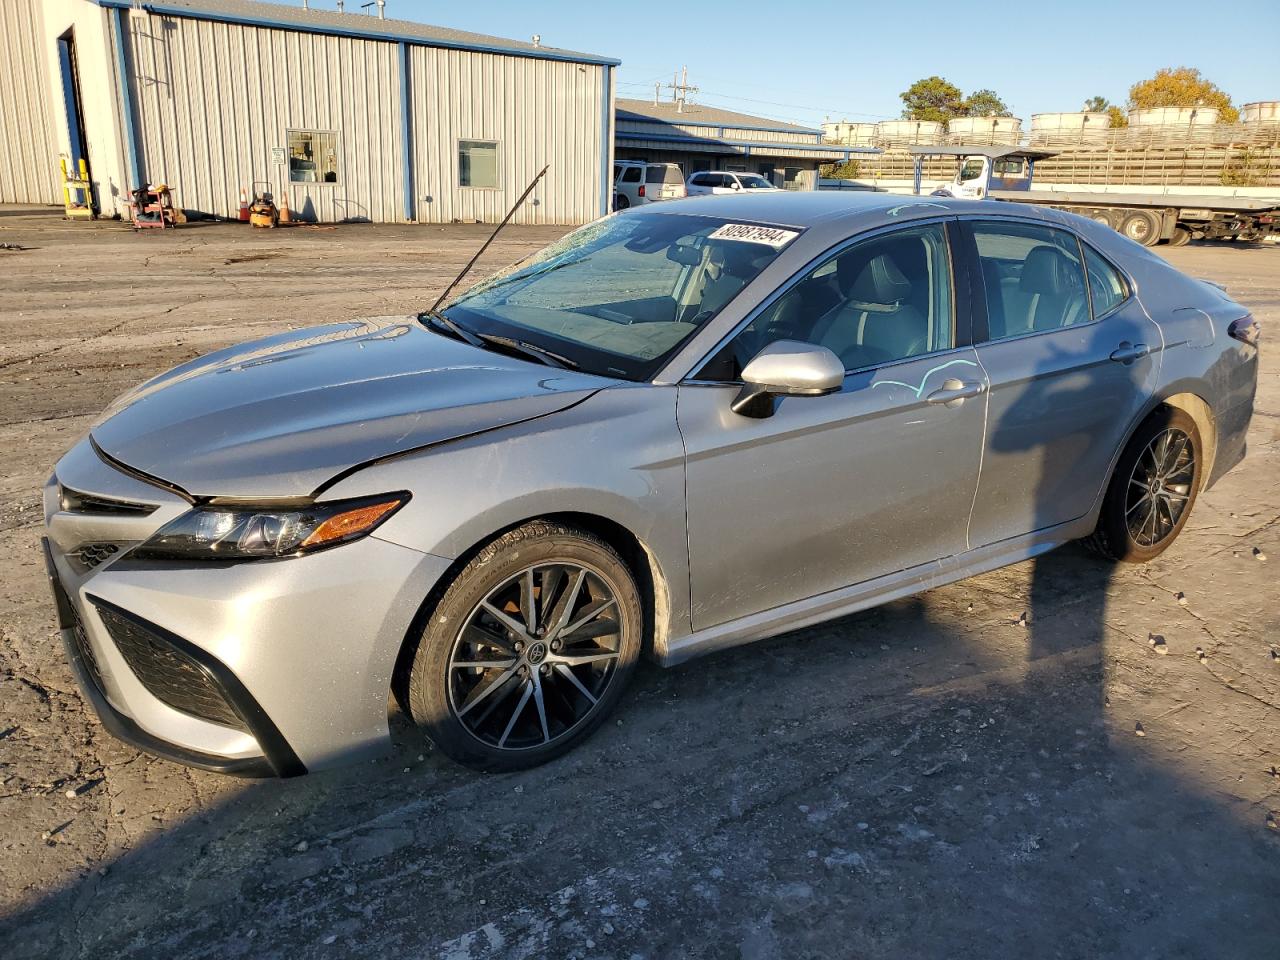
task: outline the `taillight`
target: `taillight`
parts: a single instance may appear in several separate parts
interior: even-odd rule
[[[1257,347],[1260,340],[1261,330],[1259,322],[1252,315],[1248,315],[1232,322],[1228,329],[1229,336],[1252,347]]]
[[[638,188],[638,196],[642,198],[646,196],[646,190],[645,185],[641,184]]]

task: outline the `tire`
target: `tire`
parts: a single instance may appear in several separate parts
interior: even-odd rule
[[[1113,229],[1117,227],[1116,216],[1111,211],[1100,209],[1096,209],[1090,212],[1089,217],[1096,222],[1103,224]]]
[[[1183,411],[1163,408],[1143,422],[1132,437],[1118,461],[1107,491],[1096,529],[1086,542],[1099,553],[1113,560],[1140,563],[1149,561],[1164,552],[1182,531],[1192,511],[1202,479],[1203,453],[1201,439],[1193,419]]]
[[[1177,226],[1174,230],[1169,242],[1171,246],[1178,247],[1186,245],[1189,243],[1192,237],[1191,232],[1182,226]]]
[[[1119,231],[1132,240],[1145,246],[1155,246],[1161,239],[1161,223],[1160,218],[1150,211],[1138,210],[1125,214],[1120,224]]]
[[[452,581],[432,611],[412,656],[406,698],[410,715],[442,752],[463,765],[483,771],[512,771],[543,764],[569,751],[593,732],[613,710],[631,678],[640,654],[644,620],[640,595],[631,572],[613,547],[589,531],[546,521],[533,521],[502,535],[481,550]],[[538,627],[530,631],[527,605]]]
[[[615,210],[624,210],[629,208],[631,204],[627,196],[620,194],[616,197]]]

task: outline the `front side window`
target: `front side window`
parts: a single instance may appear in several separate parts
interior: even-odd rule
[[[605,217],[570,234],[527,261],[474,286],[445,310],[448,317],[472,332],[525,340],[561,355],[587,371],[630,379],[648,379],[679,346],[714,317],[799,234],[793,229],[736,224],[717,217],[681,215],[625,216]]]
[[[1094,317],[1100,317],[1108,313],[1128,297],[1127,285],[1119,273],[1088,245],[1084,245],[1086,267]]]
[[[288,142],[288,166],[290,183],[339,183],[339,173],[337,153],[337,133],[332,131],[292,130],[287,132]]]
[[[745,189],[771,189],[774,185],[760,176],[754,175],[738,174],[738,180]]]
[[[461,140],[459,144],[459,186],[466,187],[495,189],[499,186],[498,163],[498,145],[497,141]]]
[[[1067,232],[1035,224],[1008,222],[977,222],[972,224],[987,302],[989,339],[996,340],[1057,329],[1091,320],[1083,270],[1076,238]]]
[[[965,161],[960,171],[959,178],[960,182],[966,182],[978,179],[982,174],[984,166],[984,161],[980,158],[973,158]]]
[[[855,244],[819,265],[751,321],[702,371],[702,379],[737,380],[746,364],[764,347],[777,340],[798,340],[829,347],[849,371],[946,350],[954,346],[952,286],[945,229],[933,224],[898,231]]]

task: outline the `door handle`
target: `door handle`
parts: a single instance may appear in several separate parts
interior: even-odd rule
[[[1110,354],[1109,359],[1120,363],[1129,364],[1150,354],[1150,347],[1143,343],[1131,344],[1127,341],[1122,341],[1117,349]]]
[[[944,404],[948,406],[958,406],[967,398],[979,395],[985,391],[985,383],[978,381],[963,381],[953,378],[945,379],[941,386],[926,397],[927,402],[935,404]]]

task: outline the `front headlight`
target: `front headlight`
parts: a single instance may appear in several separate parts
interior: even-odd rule
[[[229,561],[294,556],[347,542],[368,535],[410,499],[410,493],[402,492],[360,499],[317,503],[301,507],[284,507],[228,505],[200,505],[170,522],[130,553],[131,558],[151,560]]]

